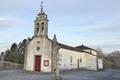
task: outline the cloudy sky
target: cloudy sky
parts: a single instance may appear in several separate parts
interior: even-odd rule
[[[47,14],[48,14],[49,22],[49,37],[52,38],[54,34],[56,34],[59,42],[62,43],[73,46],[77,46],[82,44],[95,48],[102,48],[104,52],[108,53],[115,50],[119,50],[120,48],[120,0],[44,0],[44,9]],[[41,0],[0,0],[0,52],[5,50],[10,47],[10,45],[14,42],[18,43],[24,39],[33,36],[33,31],[34,21],[36,16],[40,10],[40,4]]]

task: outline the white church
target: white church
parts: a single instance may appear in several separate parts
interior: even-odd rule
[[[47,14],[43,11],[43,7],[41,5],[41,9],[34,22],[34,35],[32,39],[33,40],[28,41],[26,45],[25,54],[24,66],[24,70],[30,71],[45,72],[51,72],[52,67],[51,63],[52,64],[53,45],[52,44],[53,40],[48,38],[48,18]],[[97,51],[94,49],[87,47],[83,45],[75,47],[69,46],[58,42],[57,44],[59,47],[59,66],[60,70],[66,70],[81,69],[92,70],[96,70],[103,69],[103,61],[102,59],[97,57]]]

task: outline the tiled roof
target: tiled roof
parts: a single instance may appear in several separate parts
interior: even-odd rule
[[[95,56],[97,55],[91,54],[91,53],[78,48],[72,47],[64,44],[58,43],[59,47],[70,50],[80,52],[82,52]]]
[[[79,52],[83,52],[83,51],[77,48],[69,46],[64,44],[58,43],[58,45],[62,48],[71,50]]]
[[[80,46],[75,47],[75,48],[83,50],[89,50],[87,49],[92,50],[96,51],[96,50],[86,46],[82,45]]]

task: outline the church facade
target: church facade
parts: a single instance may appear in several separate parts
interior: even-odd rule
[[[24,66],[24,70],[30,71],[47,72],[51,72],[52,67],[51,63],[52,64],[53,45],[53,40],[48,38],[48,18],[44,11],[43,12],[43,7],[41,7],[41,10],[37,16],[35,21],[34,22],[34,35],[32,39],[33,40],[28,41],[26,45],[25,54]],[[80,69],[95,70],[102,69],[103,67],[103,60],[97,57],[97,51],[91,48],[87,47],[83,45],[75,47],[74,47],[59,43],[57,43],[57,44],[59,48],[59,66],[60,70],[65,70]]]

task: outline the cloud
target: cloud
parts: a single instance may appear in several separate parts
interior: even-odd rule
[[[97,25],[89,26],[82,29],[88,31],[93,32],[91,31],[97,32],[101,32],[99,33],[103,32],[108,33],[108,32],[112,32],[117,33],[115,32],[120,32],[120,23],[119,25],[113,24],[101,24]]]
[[[24,8],[22,9],[28,8],[29,8],[29,7],[32,3],[32,6],[35,5],[35,1],[37,3],[36,1],[32,0],[31,1],[27,0],[2,0],[0,1],[1,5],[0,3],[0,9],[7,9],[5,10],[14,9],[19,9],[17,10]]]
[[[100,49],[102,49],[104,53],[110,53],[114,51],[120,51],[120,44],[101,44],[99,45],[94,45],[90,46],[96,49],[102,48]]]
[[[9,49],[11,45],[9,44],[11,43],[1,42],[0,43],[0,53],[5,51],[5,50]]]
[[[71,45],[78,45],[82,43],[98,45],[101,44],[105,44],[105,42],[110,41],[111,41],[110,45],[116,42],[116,43],[120,43],[119,39],[120,31],[120,23],[119,25],[120,17],[120,9],[119,11],[120,5],[119,6],[120,0],[68,0],[45,0],[44,3],[45,11],[46,13],[47,11],[50,22],[49,23],[49,33],[53,38],[53,34],[57,34],[59,41],[63,42],[64,43],[68,43]],[[20,41],[25,38],[25,37],[30,36],[33,34],[33,27],[34,23],[33,20],[34,20],[37,13],[39,12],[40,8],[40,0],[0,0],[0,33],[1,39],[0,41],[5,41],[7,44],[7,41],[9,41],[8,43],[12,42],[16,42]],[[3,46],[4,48],[4,44],[0,44]],[[1,47],[0,51],[2,49]],[[118,41],[115,40],[117,39]]]
[[[0,18],[0,29],[5,29],[10,28],[14,26],[15,26],[15,22],[11,20],[7,19]]]

